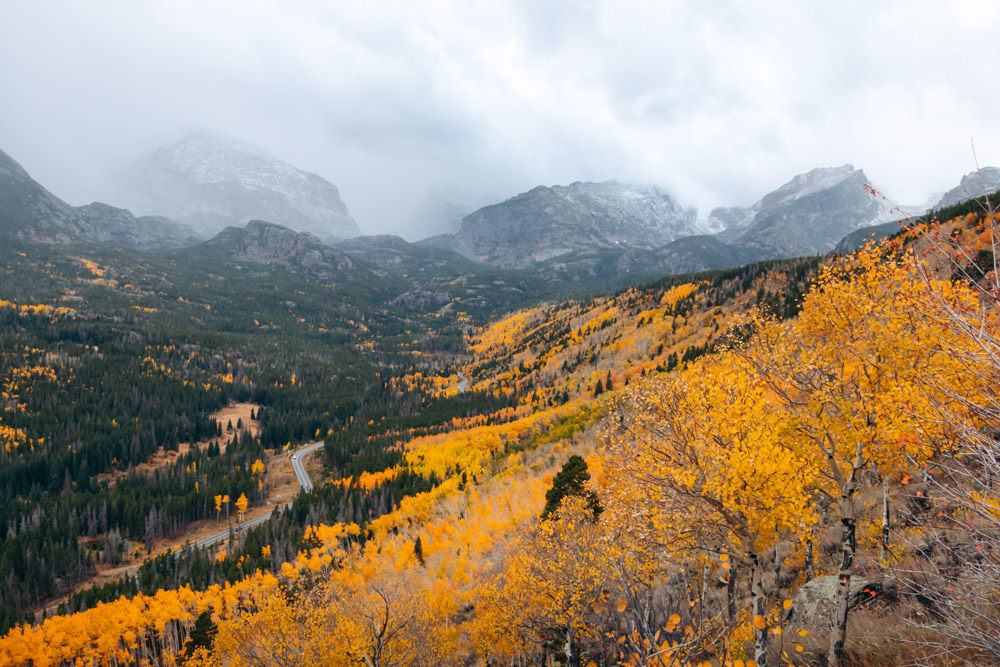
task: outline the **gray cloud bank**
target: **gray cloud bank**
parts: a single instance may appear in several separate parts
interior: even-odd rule
[[[704,212],[716,205],[747,204],[810,167],[853,163],[901,203],[920,203],[934,190],[945,190],[974,167],[969,140],[974,137],[982,164],[1000,163],[1000,91],[992,82],[1000,68],[1000,2],[565,2],[193,2],[23,2],[0,6],[0,145],[49,188],[76,205],[94,200],[106,175],[198,123],[253,142],[287,162],[322,175],[336,185],[362,229],[369,233],[398,229],[427,191],[447,189],[476,199],[501,199],[539,185],[612,178],[660,186]]]

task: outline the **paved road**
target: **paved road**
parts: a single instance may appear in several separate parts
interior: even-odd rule
[[[187,549],[197,549],[207,547],[228,539],[238,533],[260,525],[270,520],[275,511],[279,513],[290,507],[292,503],[290,502],[273,511],[235,525],[229,529],[220,532],[191,544]],[[296,450],[291,456],[293,470],[303,491],[308,493],[313,490],[313,486],[303,465],[303,458],[324,446],[324,442],[311,442]],[[180,549],[174,553],[179,553],[185,549]]]
[[[291,457],[293,469],[303,491],[308,493],[313,490],[313,486],[305,470],[302,462],[304,458],[314,451],[324,446],[324,442],[317,442],[313,443],[308,443],[304,446],[296,451]]]
[[[467,391],[468,379],[460,370],[457,374],[460,380],[457,386],[459,392],[464,393]]]

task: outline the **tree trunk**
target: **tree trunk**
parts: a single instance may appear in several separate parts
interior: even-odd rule
[[[890,502],[888,478],[884,475],[882,479],[883,504],[881,542],[881,559],[884,564],[888,562],[889,552],[890,520]]]
[[[731,629],[735,627],[736,605],[735,589],[738,564],[730,557],[731,568],[729,571],[729,579],[727,583],[727,607],[728,625]]]
[[[856,549],[856,519],[854,513],[853,496],[856,489],[853,474],[844,489],[841,500],[842,541],[841,545],[842,555],[832,623],[828,662],[829,667],[840,667],[846,638],[850,586]]]
[[[706,601],[708,588],[708,584],[710,572],[710,566],[707,560],[703,567],[703,574],[700,596],[700,612],[701,620],[706,619]]]
[[[567,667],[580,667],[580,662],[578,652],[574,642],[574,633],[571,627],[566,629],[566,641],[564,647],[564,651],[567,661]]]
[[[751,589],[752,613],[754,617],[754,641],[755,661],[758,667],[767,667],[768,653],[767,654],[768,632],[766,622],[766,598],[762,583],[761,567],[756,553],[751,552],[750,557],[752,562]],[[758,617],[765,621],[758,624]]]
[[[806,583],[814,579],[814,566],[813,543],[811,538],[807,538],[805,548]]]

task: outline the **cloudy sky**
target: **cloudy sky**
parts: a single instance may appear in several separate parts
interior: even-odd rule
[[[8,0],[0,8],[0,146],[56,194],[77,205],[93,200],[107,174],[198,124],[248,140],[292,164],[318,173],[335,183],[364,232],[397,229],[428,190],[444,189],[478,203],[506,198],[537,185],[615,179],[658,185],[704,212],[716,205],[748,204],[808,168],[852,163],[900,203],[922,203],[931,192],[949,189],[975,165],[969,139],[974,139],[981,164],[1000,164],[1000,47],[1000,2],[984,1],[787,2],[491,0],[487,2],[185,1],[144,2]]]

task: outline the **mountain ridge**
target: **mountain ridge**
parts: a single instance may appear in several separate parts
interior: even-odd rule
[[[263,219],[300,231],[308,231],[327,241],[361,235],[356,222],[350,215],[337,187],[317,174],[299,169],[276,158],[257,146],[221,133],[198,130],[159,148],[113,173],[108,187],[117,199],[140,212],[163,215],[213,233],[232,225],[241,225],[255,219]]]
[[[130,211],[99,202],[79,207],[73,207],[52,193],[39,183],[12,157],[0,150],[0,230],[20,238],[48,244],[67,244],[79,241],[116,244],[142,250],[163,250],[194,245],[202,240],[194,230],[166,218],[155,216],[134,216]]]

